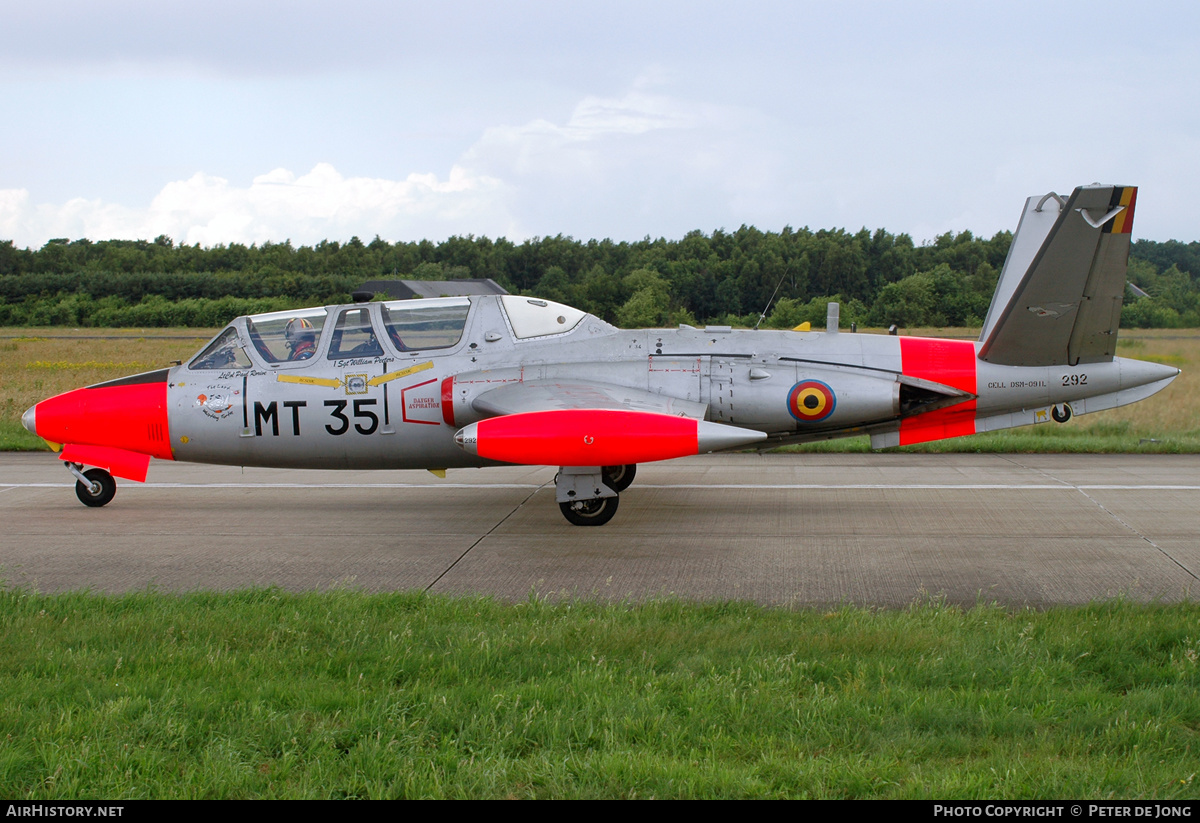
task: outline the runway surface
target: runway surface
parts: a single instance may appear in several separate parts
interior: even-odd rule
[[[570,527],[554,504],[553,468],[453,469],[443,481],[426,472],[310,472],[199,466],[153,461],[147,485],[121,481],[115,501],[103,510],[78,504],[66,468],[48,454],[0,454],[0,581],[41,591],[219,590],[274,585],[291,590],[349,588],[487,594],[514,601],[530,597],[740,599],[780,605],[855,604],[894,607],[937,596],[964,605],[986,602],[1043,607],[1115,598],[1168,602],[1198,598],[1200,587],[1200,456],[1084,455],[713,455],[641,466],[612,523],[598,528]]]

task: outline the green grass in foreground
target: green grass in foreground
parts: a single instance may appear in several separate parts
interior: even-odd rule
[[[1200,607],[1117,604],[1036,612],[980,607],[964,611],[934,601],[895,613],[855,609],[784,611],[739,604],[528,602],[510,606],[489,600],[341,591],[295,595],[269,589],[223,594],[96,596],[81,594],[46,596],[9,589],[0,594],[0,797],[23,798],[250,797],[621,797],[1195,798],[1200,722]]]

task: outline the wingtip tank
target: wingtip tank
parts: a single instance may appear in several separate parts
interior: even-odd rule
[[[655,413],[610,409],[568,409],[524,413],[491,418],[468,425],[456,433],[455,442],[469,453],[497,461],[530,465],[582,466],[636,464],[746,446],[767,439],[766,433],[688,418]]]

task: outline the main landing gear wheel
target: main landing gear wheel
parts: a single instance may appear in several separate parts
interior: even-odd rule
[[[623,465],[602,467],[603,481],[614,491],[619,493],[631,486],[636,474],[636,464],[627,464]]]
[[[1057,405],[1053,406],[1051,412],[1051,417],[1057,422],[1061,424],[1067,422],[1071,417],[1073,412],[1071,406],[1067,404],[1062,404],[1061,406]]]
[[[565,518],[572,524],[578,526],[600,526],[610,521],[617,511],[619,498],[613,497],[558,503]]]
[[[111,474],[103,469],[96,468],[83,472],[84,476],[90,481],[90,485],[86,485],[81,481],[77,481],[75,489],[78,498],[85,505],[91,507],[101,507],[109,503],[116,494],[116,483]]]

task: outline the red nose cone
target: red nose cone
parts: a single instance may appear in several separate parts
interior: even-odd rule
[[[173,459],[170,446],[166,405],[166,380],[158,382],[124,384],[120,381],[77,390],[53,397],[39,403],[33,409],[37,435],[55,443],[106,446],[122,449],[165,459]]]

